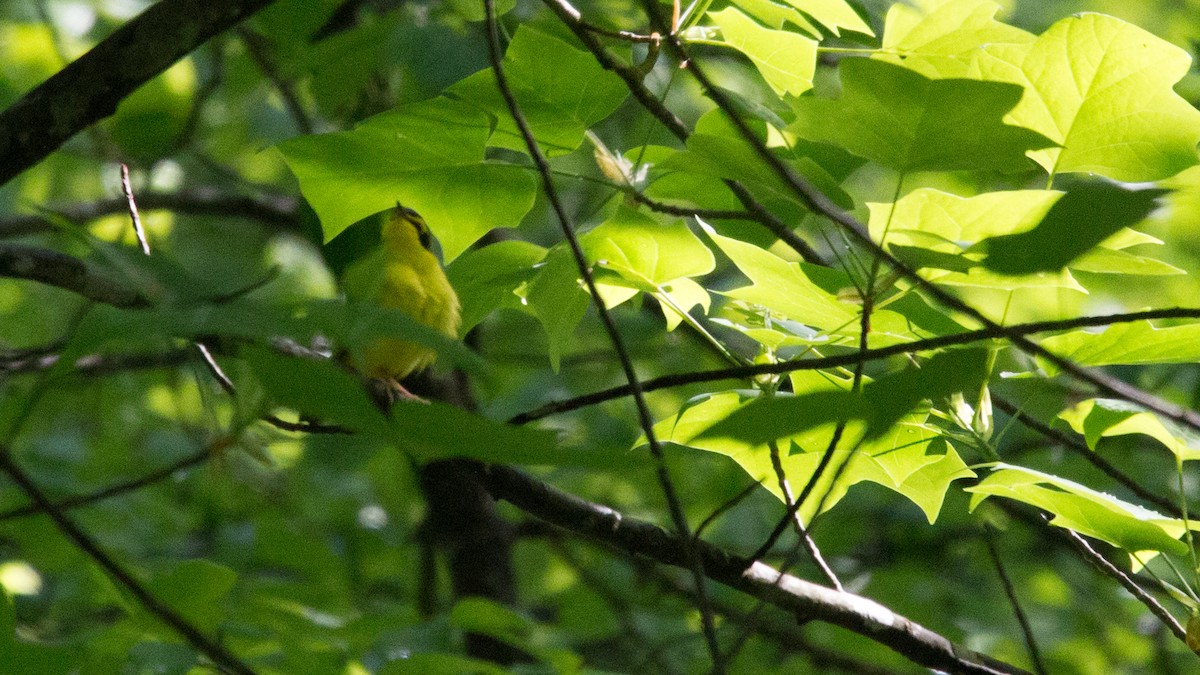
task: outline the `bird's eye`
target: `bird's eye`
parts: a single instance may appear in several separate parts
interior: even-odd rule
[[[417,228],[419,241],[422,247],[427,250],[432,250],[433,240],[430,231],[424,227],[418,226]]]

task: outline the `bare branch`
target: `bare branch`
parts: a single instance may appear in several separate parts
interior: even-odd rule
[[[892,649],[918,664],[947,672],[977,675],[1028,674],[1025,670],[972,651],[865,597],[838,591],[780,573],[767,565],[749,560],[703,541],[697,541],[694,549],[703,560],[707,577],[767,602],[803,619],[819,620],[846,628]],[[482,468],[485,482],[494,496],[507,501],[530,514],[581,535],[587,536],[623,551],[669,565],[687,569],[687,543],[656,525],[623,515],[619,512],[563,492],[510,467],[496,465]]]
[[[285,230],[297,230],[297,200],[293,197],[281,195],[266,195],[252,196],[233,194],[216,189],[203,187],[172,193],[147,193],[138,195],[138,206],[143,211],[166,210],[185,214],[256,220],[271,228]],[[104,216],[124,212],[128,209],[127,199],[120,197],[76,204],[48,207],[47,211],[59,215],[70,222],[82,223]],[[56,226],[45,217],[37,214],[0,218],[0,239],[57,230]]]
[[[50,78],[0,114],[0,185],[4,184],[51,153],[77,133],[113,113],[126,96],[213,36],[235,25],[269,4],[272,0],[211,0],[199,3],[188,0],[161,0],[127,23],[84,55]]]
[[[69,255],[38,247],[10,243],[0,245],[0,276],[35,281],[67,290],[94,301],[119,307],[136,308],[149,306],[148,300],[136,292],[118,284],[107,277],[97,273],[85,262]]]

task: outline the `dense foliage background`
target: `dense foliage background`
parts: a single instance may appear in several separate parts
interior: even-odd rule
[[[0,6],[0,449],[0,671],[42,673],[734,672],[1192,672],[1200,639],[1200,577],[1189,527],[1200,487],[1190,462],[1200,456],[1198,292],[1200,81],[1190,55],[1200,34],[1196,2],[721,0],[676,8],[633,1],[495,1],[497,69],[489,47],[488,3],[351,0],[164,2],[42,0]],[[400,314],[339,301],[336,274],[372,242],[359,221],[400,201],[430,223],[464,306],[463,344],[425,333]],[[428,343],[441,354],[435,374],[410,384],[432,401],[381,410],[364,384],[326,355],[360,349],[383,333]],[[132,201],[145,231],[145,250],[131,225]]]

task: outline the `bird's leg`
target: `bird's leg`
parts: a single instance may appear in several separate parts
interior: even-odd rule
[[[412,393],[402,385],[400,381],[394,378],[386,378],[385,382],[389,397],[392,403],[402,400],[404,400],[429,404],[429,401]]]

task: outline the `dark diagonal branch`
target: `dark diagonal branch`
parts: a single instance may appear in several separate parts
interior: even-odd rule
[[[714,675],[723,675],[724,667],[714,621],[705,590],[705,574],[702,562],[692,549],[693,541],[689,524],[667,466],[664,453],[655,433],[653,419],[624,341],[598,290],[584,253],[555,187],[550,167],[509,86],[505,73],[493,0],[483,0],[490,60],[497,86],[541,176],[545,193],[556,215],[564,237],[570,248],[579,273],[584,281],[621,366],[635,402],[639,422],[655,462],[658,481],[664,493],[673,525],[684,543],[685,558],[696,585],[703,631],[712,661]]]
[[[92,505],[109,499],[136,491],[168,479],[181,471],[206,462],[213,454],[213,447],[209,446],[138,478],[115,484],[100,490],[86,494],[65,498],[51,504],[54,509],[61,512]],[[16,519],[46,512],[45,508],[35,502],[26,506],[13,508],[0,513],[0,522]]]
[[[1036,639],[1036,635],[1020,602],[1013,583],[1008,574],[994,539],[994,534],[989,526],[984,525],[983,539],[990,558],[1001,582],[1002,586],[1020,626],[1031,659],[1038,675],[1047,675],[1048,671],[1045,666]]]
[[[24,470],[18,466],[9,448],[0,446],[0,469],[20,488],[39,510],[47,514],[59,529],[74,545],[95,562],[118,584],[137,599],[146,610],[174,630],[192,647],[209,658],[225,671],[242,675],[252,675],[255,671],[156,597],[126,569],[104,551],[97,542],[88,535],[47,497]]]
[[[993,395],[993,402],[996,407],[1019,421],[1022,425],[1078,455],[1131,491],[1135,495],[1149,503],[1153,504],[1172,517],[1182,518],[1182,512],[1178,505],[1163,496],[1144,487],[1122,472],[1075,437],[1051,427],[1021,412],[1017,406],[1003,397]]]
[[[846,628],[894,650],[917,664],[947,672],[978,675],[1023,674],[1027,671],[969,650],[867,598],[850,593],[840,592],[778,572],[765,564],[754,562],[703,541],[697,541],[693,549],[703,560],[707,577],[769,603],[804,619],[819,620]],[[692,548],[677,536],[653,524],[625,516],[619,512],[560,491],[512,468],[497,465],[484,468],[484,479],[492,494],[511,503],[531,515],[631,554],[661,563],[687,569],[687,551]]]
[[[119,103],[136,89],[213,36],[235,25],[269,4],[272,0],[213,0],[198,3],[191,0],[161,0],[124,25],[81,57],[47,80],[0,114],[0,185],[4,184],[51,153],[77,133],[115,112]]]

